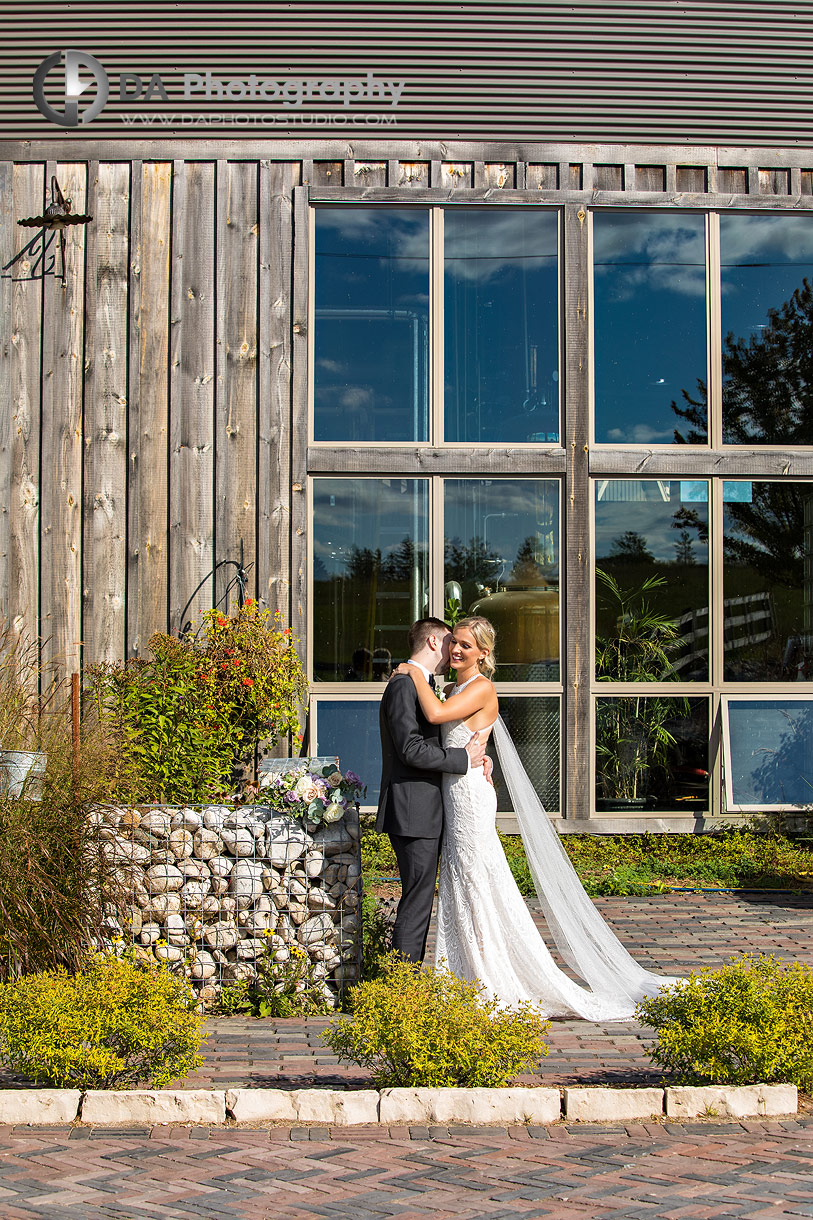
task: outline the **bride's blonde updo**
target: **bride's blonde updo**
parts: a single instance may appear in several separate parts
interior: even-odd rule
[[[479,661],[479,668],[486,677],[492,680],[496,669],[494,646],[496,634],[495,629],[489,620],[481,616],[471,616],[458,621],[454,629],[465,628],[470,632],[479,648],[488,650],[488,655]]]

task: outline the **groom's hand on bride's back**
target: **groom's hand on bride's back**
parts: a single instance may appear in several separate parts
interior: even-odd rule
[[[476,768],[482,766],[485,756],[485,743],[481,742],[479,738],[479,732],[475,732],[465,747],[470,759],[471,767]]]
[[[487,782],[493,787],[493,761],[489,756],[485,756],[483,762],[484,775]]]

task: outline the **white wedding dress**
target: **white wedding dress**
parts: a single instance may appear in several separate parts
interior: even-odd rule
[[[530,1000],[548,1016],[578,1016],[591,1021],[629,1020],[638,1001],[677,980],[650,974],[633,960],[591,902],[535,792],[500,718],[491,726],[504,778],[509,788],[537,893],[561,957],[586,984],[578,985],[556,965],[515,883],[496,831],[496,793],[479,768],[462,775],[443,775],[444,831],[439,883],[436,962],[444,961],[449,971],[460,978],[481,980],[489,994],[508,1007]],[[446,747],[465,747],[472,733],[462,721],[452,721],[442,727],[442,741]]]

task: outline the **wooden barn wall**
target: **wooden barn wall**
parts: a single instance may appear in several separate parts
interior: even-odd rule
[[[206,579],[219,560],[238,560],[241,541],[252,593],[288,614],[292,192],[301,175],[299,163],[133,161],[0,163],[0,182],[6,202],[0,221],[0,248],[14,252],[24,244],[15,220],[42,212],[52,174],[77,212],[91,212],[93,223],[68,230],[64,278],[0,280],[0,611],[23,631],[46,637],[48,654],[68,666],[144,653],[153,631],[178,631],[185,603],[201,580],[204,584],[185,616],[193,621],[224,592],[234,567]]]

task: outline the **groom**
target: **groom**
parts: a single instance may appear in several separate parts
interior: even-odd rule
[[[423,717],[414,684],[408,675],[394,675],[387,685],[380,705],[380,726],[382,753],[382,777],[376,829],[388,833],[398,862],[402,891],[393,931],[393,946],[404,958],[418,963],[423,960],[430,921],[443,827],[441,773],[462,774],[483,764],[485,749],[476,732],[465,748],[442,748],[439,726],[433,726]],[[415,621],[408,634],[409,664],[417,667],[434,688],[436,675],[443,675],[447,669],[452,632],[440,619],[428,618]]]

